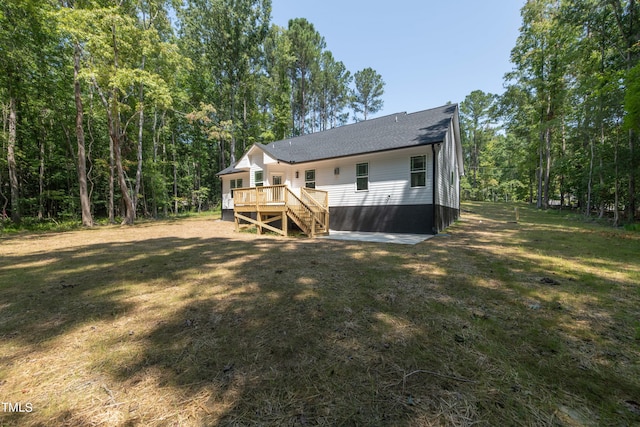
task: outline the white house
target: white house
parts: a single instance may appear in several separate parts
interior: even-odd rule
[[[459,217],[460,207],[459,179],[464,173],[457,104],[452,104],[410,114],[400,113],[267,144],[255,144],[231,167],[219,172],[222,183],[222,219],[248,219],[241,213],[261,210],[255,203],[262,197],[262,211],[267,211],[266,206],[287,205],[295,199],[294,204],[311,204],[310,216],[327,204],[329,223],[320,227],[321,231],[340,230],[435,234],[442,230]],[[299,225],[300,218],[288,213],[286,206],[278,220],[287,217]],[[276,193],[268,188],[283,188]],[[246,191],[258,191],[257,196]],[[250,218],[257,218],[252,212]],[[264,218],[276,218],[272,215]]]

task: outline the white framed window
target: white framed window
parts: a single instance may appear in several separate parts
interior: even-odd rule
[[[315,169],[311,170],[305,170],[305,187],[308,188],[312,188],[314,189],[316,184],[315,181],[316,181],[315,174]]]
[[[356,166],[356,191],[368,191],[369,175],[369,163],[357,163]]]
[[[261,171],[254,171],[254,186],[258,187],[264,185],[264,178],[263,171],[259,170]]]
[[[234,179],[230,180],[231,197],[232,196],[233,198],[234,193],[234,189],[243,187],[243,179],[241,178],[237,179]]]
[[[421,156],[414,156],[410,158],[410,182],[412,188],[419,187],[426,187],[426,155]]]

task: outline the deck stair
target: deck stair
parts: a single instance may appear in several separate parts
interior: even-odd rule
[[[256,226],[259,235],[265,230],[288,236],[288,219],[292,220],[307,236],[312,237],[329,234],[329,220],[328,193],[325,191],[306,188],[301,188],[299,197],[289,188],[283,185],[234,189],[234,217],[237,231],[244,225]],[[278,220],[282,228],[276,228]]]

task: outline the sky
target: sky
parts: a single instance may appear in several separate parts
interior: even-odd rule
[[[287,28],[289,19],[302,17],[307,19],[325,39],[327,49],[353,73],[370,66],[381,75],[385,83],[384,108],[370,117],[377,117],[402,112],[415,112],[443,105],[448,102],[459,103],[470,93],[475,90],[498,94],[503,93],[503,75],[511,70],[510,51],[515,45],[521,23],[520,10],[526,0],[411,0],[380,2],[357,0],[272,0],[272,23]]]

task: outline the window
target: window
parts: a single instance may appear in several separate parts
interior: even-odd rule
[[[308,188],[315,188],[315,170],[306,170],[305,173],[305,187]]]
[[[277,185],[282,185],[282,176],[280,175],[273,175],[272,178],[272,185],[276,186]]]
[[[356,191],[364,191],[368,190],[368,184],[369,172],[368,163],[360,163],[356,165]]]
[[[426,187],[426,155],[418,156],[411,157],[411,163],[410,167],[411,175],[411,187]]]
[[[231,182],[230,183],[231,194],[232,198],[234,194],[234,189],[243,187],[243,180],[241,179],[233,179],[229,181]]]
[[[254,174],[254,184],[256,187],[261,186],[263,186],[263,171],[255,171]]]

